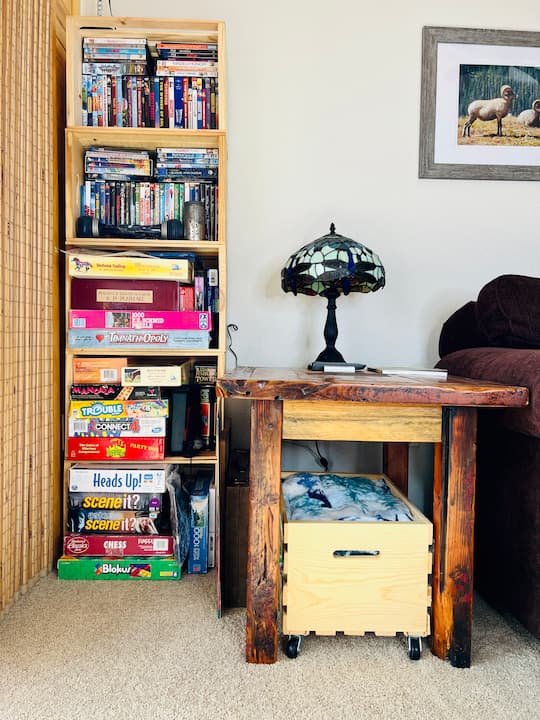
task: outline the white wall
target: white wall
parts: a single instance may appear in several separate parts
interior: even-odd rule
[[[332,220],[338,232],[364,243],[380,255],[387,272],[387,287],[376,293],[338,299],[338,347],[347,360],[375,364],[432,364],[438,359],[437,342],[442,321],[465,301],[474,299],[484,283],[503,272],[540,275],[540,245],[536,222],[540,185],[533,182],[418,180],[418,148],[422,26],[431,25],[540,31],[539,0],[515,0],[509,6],[488,0],[443,2],[388,0],[380,5],[360,0],[335,0],[331,4],[302,0],[275,0],[271,2],[202,0],[173,3],[167,0],[111,0],[113,15],[223,19],[227,26],[229,172],[228,177],[228,321],[239,325],[232,342],[241,365],[307,365],[323,347],[325,300],[282,293],[279,273],[289,256],[302,245],[326,233]],[[81,13],[95,14],[96,0],[81,1]]]

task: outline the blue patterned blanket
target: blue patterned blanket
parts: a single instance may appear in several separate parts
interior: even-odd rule
[[[413,517],[407,505],[393,495],[384,478],[371,479],[364,476],[342,476],[331,474],[314,474],[306,472],[299,472],[287,477],[282,484],[282,490],[286,506],[287,518],[291,520],[366,521],[411,521]]]

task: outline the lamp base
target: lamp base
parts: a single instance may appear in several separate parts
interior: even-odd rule
[[[353,373],[362,370],[366,368],[366,364],[341,362],[325,362],[317,360],[309,364],[307,369],[311,371],[324,372],[333,372],[331,373],[342,372]]]

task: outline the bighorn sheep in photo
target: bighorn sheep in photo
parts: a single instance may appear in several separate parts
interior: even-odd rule
[[[500,93],[500,97],[487,100],[476,100],[470,103],[468,107],[468,112],[469,116],[463,127],[463,136],[470,136],[470,128],[476,119],[487,121],[497,119],[497,136],[502,136],[502,120],[508,113],[513,99],[517,97],[509,85],[502,85]]]
[[[531,109],[525,110],[520,113],[518,117],[518,121],[528,128],[540,128],[540,99],[536,99],[533,103]]]

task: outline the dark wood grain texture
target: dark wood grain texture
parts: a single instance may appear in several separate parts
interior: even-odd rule
[[[449,660],[453,666],[462,668],[471,666],[472,603],[473,597],[474,506],[476,467],[476,408],[445,408],[443,412],[443,440],[435,459],[434,498],[434,533],[433,616],[432,650],[438,657]]]
[[[290,368],[270,368],[242,367],[218,379],[217,389],[220,396],[247,399],[268,399],[319,401],[323,400],[395,404],[472,406],[511,407],[520,407],[528,403],[528,392],[526,388],[454,377],[443,380],[401,376],[386,376],[373,373],[362,373],[335,375]]]
[[[254,401],[251,406],[251,435],[248,546],[246,609],[246,658],[248,662],[263,664],[273,663],[277,660],[278,626],[279,566],[280,540],[280,506],[282,407],[281,401]]]
[[[408,443],[396,442],[383,444],[383,471],[392,481],[404,495],[408,496],[408,475],[409,447]]]

